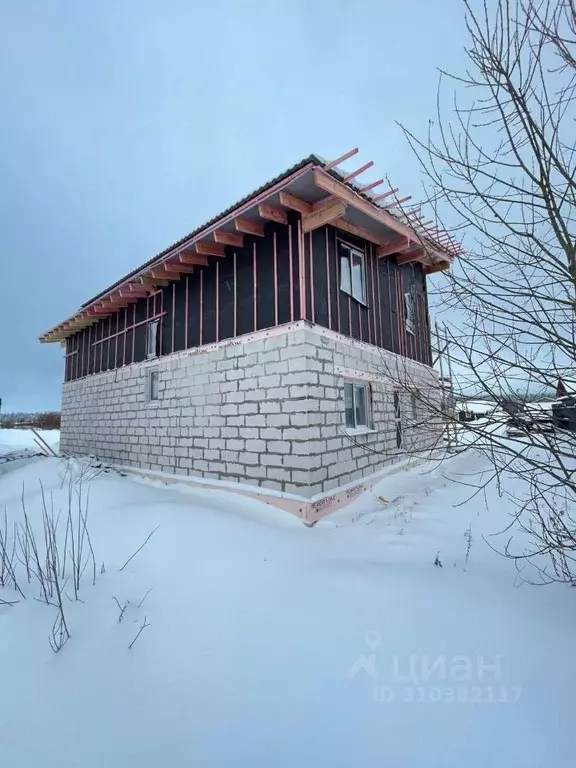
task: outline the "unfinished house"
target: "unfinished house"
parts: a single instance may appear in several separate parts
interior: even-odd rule
[[[342,505],[376,481],[384,469],[430,448],[439,435],[419,393],[438,390],[438,378],[432,369],[426,275],[448,268],[456,250],[448,236],[433,228],[392,189],[380,192],[382,180],[362,185],[358,179],[371,162],[348,174],[337,167],[358,151],[354,150],[330,163],[310,155],[83,304],[75,314],[43,335],[40,341],[65,345],[65,381],[63,387],[61,449],[68,454],[92,454],[110,463],[167,480],[169,472],[208,486],[235,489],[281,507],[311,523]]]

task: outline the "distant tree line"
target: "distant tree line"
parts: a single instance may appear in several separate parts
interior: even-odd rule
[[[60,412],[36,412],[32,413],[18,412],[0,414],[0,429],[9,429],[24,426],[30,426],[39,429],[60,429],[61,417]]]

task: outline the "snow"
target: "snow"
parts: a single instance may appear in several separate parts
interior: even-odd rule
[[[472,498],[469,484],[488,468],[482,455],[470,450],[445,462],[392,475],[345,509],[308,528],[288,514],[242,496],[201,487],[165,486],[115,474],[84,475],[84,486],[90,489],[89,529],[99,567],[95,587],[88,567],[81,589],[82,602],[66,600],[65,609],[72,639],[55,655],[47,642],[56,609],[31,599],[0,608],[0,765],[24,767],[147,768],[159,766],[385,766],[511,766],[559,768],[575,764],[576,736],[573,726],[576,608],[573,590],[563,586],[531,587],[527,570],[519,574],[511,561],[492,551],[510,537],[493,535],[509,524],[510,505],[492,484]],[[68,479],[86,472],[86,462],[35,457],[15,465],[0,478],[0,496],[12,519],[19,515],[23,483],[28,514],[40,521],[41,488],[56,510],[67,507]],[[159,529],[123,571],[119,569],[157,525]],[[145,616],[150,624],[128,650]],[[115,598],[128,605],[121,624]],[[0,598],[17,599],[13,590],[3,589]],[[467,530],[473,539],[467,560]]]
[[[35,437],[34,433],[28,429],[0,429],[0,456],[14,452],[27,451],[38,452],[39,448],[34,441]],[[48,445],[55,449],[58,447],[60,435],[59,430],[37,430],[38,434],[46,441]]]

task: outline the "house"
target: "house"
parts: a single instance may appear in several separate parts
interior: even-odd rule
[[[196,481],[256,495],[296,514],[309,523],[350,500],[376,480],[383,468],[430,448],[438,437],[438,424],[417,392],[436,393],[439,382],[432,366],[425,276],[448,267],[456,251],[448,237],[428,228],[415,213],[403,212],[395,190],[374,194],[379,182],[362,186],[353,180],[371,163],[347,175],[336,167],[355,150],[329,164],[313,155],[296,164],[82,305],[73,316],[44,334],[39,341],[66,344],[65,382],[63,386],[61,449],[70,454],[91,454],[136,472],[185,474]]]

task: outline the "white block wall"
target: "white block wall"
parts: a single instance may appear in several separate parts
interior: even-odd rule
[[[302,321],[265,332],[116,369],[63,384],[61,450],[71,454],[93,454],[112,463],[220,480],[234,480],[310,497],[365,476],[407,455],[396,450],[393,404],[394,377],[419,388],[428,396],[438,388],[436,374],[425,366]],[[344,419],[344,376],[370,381],[373,394],[374,432],[359,436],[347,435]],[[429,419],[421,402],[418,422],[427,422],[425,429],[405,423],[405,445],[412,452],[421,451],[438,439],[438,423]],[[147,402],[147,377],[151,367],[160,373],[160,401]],[[410,408],[409,395],[403,394],[404,413]]]

